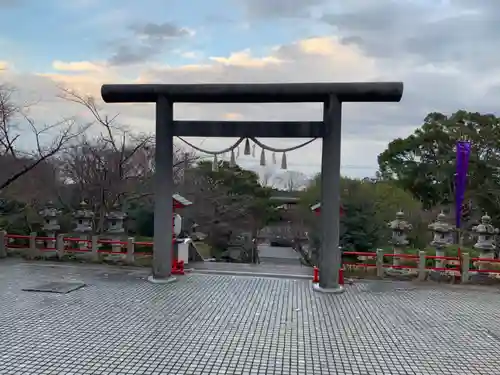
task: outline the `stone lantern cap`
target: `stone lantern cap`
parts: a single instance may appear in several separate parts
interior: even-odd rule
[[[409,243],[406,237],[408,232],[412,229],[412,225],[407,222],[404,218],[404,214],[401,210],[396,213],[396,219],[388,223],[388,227],[392,230],[392,237],[390,241],[395,247],[405,246]]]
[[[428,225],[428,228],[433,231],[438,233],[447,234],[452,232],[455,230],[455,226],[450,224],[446,221],[447,217],[446,216],[442,211],[437,217],[436,221]]]
[[[480,235],[494,235],[499,233],[499,229],[494,227],[491,223],[491,217],[486,213],[481,219],[481,223],[478,225],[473,227],[472,230],[476,233]]]
[[[88,204],[83,200],[80,204],[80,206],[78,210],[77,210],[73,213],[73,217],[77,219],[89,219],[89,220],[94,218],[94,212],[88,209]]]
[[[491,217],[486,214],[481,218],[481,223],[471,229],[478,235],[478,240],[476,244],[474,244],[474,248],[479,249],[482,251],[491,253],[495,248],[494,235],[500,231],[491,224]]]
[[[402,210],[401,210],[396,213],[396,219],[388,223],[388,226],[391,230],[396,231],[403,231],[403,232],[411,230],[413,228],[411,224],[404,220],[404,214]]]
[[[49,233],[60,230],[60,226],[58,223],[58,217],[61,213],[61,211],[57,210],[54,205],[50,200],[46,205],[44,209],[39,212],[39,214],[44,220],[43,226],[42,228]]]
[[[105,216],[107,220],[125,220],[127,217],[128,216],[126,212],[122,211],[121,208],[120,204],[118,202],[113,205],[113,210],[106,214]]]
[[[61,211],[56,208],[55,207],[52,201],[48,201],[44,208],[39,212],[39,215],[44,218],[54,218],[61,214]]]

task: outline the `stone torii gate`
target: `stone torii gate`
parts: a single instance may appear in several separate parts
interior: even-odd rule
[[[403,86],[402,82],[375,82],[371,83],[287,83],[265,84],[119,84],[103,85],[101,91],[102,98],[107,103],[156,103],[155,202],[154,229],[153,274],[150,280],[154,282],[168,282],[174,280],[171,273],[172,253],[172,229],[170,223],[172,219],[173,169],[173,136],[194,137],[266,137],[289,138],[322,138],[321,221],[321,246],[319,260],[320,282],[314,289],[325,292],[338,292],[342,290],[338,283],[338,273],[341,263],[341,254],[339,248],[340,171],[341,159],[341,123],[343,102],[399,102],[402,96]],[[284,121],[262,122],[236,121],[174,121],[173,103],[299,103],[301,102],[320,102],[324,104],[323,121],[312,121],[292,122]]]

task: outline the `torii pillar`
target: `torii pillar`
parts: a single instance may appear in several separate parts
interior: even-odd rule
[[[342,290],[338,283],[338,272],[341,265],[341,254],[339,248],[340,172],[341,152],[341,119],[343,102],[397,102],[401,100],[403,89],[402,82],[370,82],[366,83],[287,83],[265,84],[131,84],[102,85],[101,92],[103,100],[108,103],[156,103],[155,208],[154,226],[155,230],[154,244],[153,279],[157,282],[168,282],[171,278],[171,248],[172,229],[169,224],[172,216],[173,170],[173,136],[196,137],[264,137],[287,138],[323,138],[321,195],[322,211],[321,217],[320,282],[314,289],[323,292],[338,292]],[[323,121],[292,122],[288,121],[265,122],[233,121],[174,121],[173,106],[174,102],[193,103],[302,103],[320,102],[324,104]]]

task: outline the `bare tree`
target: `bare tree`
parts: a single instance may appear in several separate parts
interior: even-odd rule
[[[185,193],[187,198],[195,203],[190,210],[190,216],[203,228],[209,229],[214,220],[221,222],[228,222],[238,225],[241,221],[240,219],[245,216],[245,213],[242,196],[238,196],[232,195],[229,187],[225,186],[217,181],[212,179],[195,168],[192,168],[186,176],[188,180]]]
[[[274,174],[275,174],[273,169],[269,168],[265,168],[262,172],[263,173],[259,173],[259,183],[263,186],[273,188],[275,187]]]
[[[17,89],[3,83],[0,87],[0,165],[2,166],[0,174],[0,191],[4,191],[22,177],[42,166],[47,170],[52,158],[62,151],[86,130],[86,126],[78,125],[73,118],[66,118],[53,124],[38,125],[29,114],[30,107],[37,103],[17,103],[14,97]]]
[[[185,196],[195,204],[187,209],[183,211],[183,216],[196,222],[199,226],[201,232],[208,233],[210,237],[221,226],[229,228],[232,233],[244,232],[251,233],[256,231],[255,226],[258,225],[258,214],[255,206],[256,200],[255,196],[243,194],[241,191],[236,192],[234,187],[220,179],[214,179],[209,171],[203,168],[196,167],[188,169],[185,177],[189,180],[186,185]]]
[[[61,170],[64,174],[65,186],[72,185],[74,194],[80,199],[84,198],[89,201],[96,213],[96,230],[100,233],[104,228],[104,221],[105,215],[114,205],[119,204],[124,208],[134,200],[145,199],[153,195],[153,188],[152,179],[155,171],[154,156],[155,151],[154,140],[154,135],[145,133],[135,133],[117,121],[118,115],[106,116],[93,97],[83,95],[71,90],[61,88],[61,98],[82,106],[88,110],[93,118],[93,125],[97,126],[98,132],[96,136],[90,137],[86,135],[79,138],[79,142],[65,152],[60,159]],[[194,155],[176,147],[174,157],[174,183],[180,184],[182,180],[182,170],[193,161]]]
[[[127,201],[152,194],[148,188],[154,167],[151,162],[154,137],[148,134],[134,134],[123,125],[117,122],[118,115],[109,116],[104,113],[92,96],[86,96],[72,90],[61,88],[61,98],[84,107],[91,115],[93,119],[92,123],[98,134],[92,138],[87,135],[80,137],[79,142],[66,152],[60,159],[61,170],[64,176],[65,187],[73,186],[73,199],[86,199],[96,213],[96,230],[100,233],[104,228],[105,214],[116,204],[123,204]]]
[[[307,186],[308,180],[307,176],[304,173],[296,171],[288,171],[284,177],[285,189],[290,192],[304,189]]]

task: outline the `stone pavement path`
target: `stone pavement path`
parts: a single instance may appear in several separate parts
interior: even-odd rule
[[[251,264],[239,263],[213,262],[191,262],[185,267],[189,268],[193,268],[195,272],[200,273],[222,274],[243,275],[255,275],[260,276],[264,275],[287,278],[297,278],[312,279],[313,272],[312,268],[301,264],[290,264],[282,263],[278,264],[270,263]]]
[[[325,295],[312,292],[309,281],[302,280],[191,274],[170,285],[154,285],[144,282],[145,270],[38,264],[22,264],[0,261],[0,374],[48,375],[52,374],[79,375],[240,374],[274,374],[439,375],[482,375],[499,373],[500,320],[496,318],[500,309],[500,300],[497,289],[424,286],[409,283],[369,282],[353,284],[343,295]],[[65,295],[25,292],[20,290],[46,281],[81,280],[87,282],[87,287]]]
[[[259,245],[259,253],[260,259],[263,264],[281,264],[300,265],[300,255],[291,247],[282,247],[272,246],[261,244],[263,245]]]

